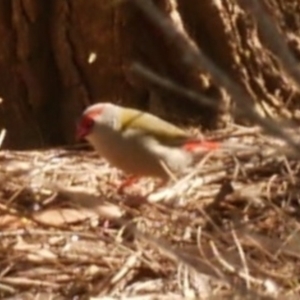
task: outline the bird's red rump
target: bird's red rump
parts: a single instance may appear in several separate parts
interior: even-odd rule
[[[208,150],[206,151],[218,149],[220,148],[220,144],[218,142],[202,141],[192,141],[186,143],[183,148],[187,151],[192,151],[190,152],[197,150]]]

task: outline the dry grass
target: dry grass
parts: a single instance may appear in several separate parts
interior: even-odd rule
[[[220,151],[208,154],[200,161],[198,166],[176,182],[154,191],[152,180],[142,180],[123,194],[119,194],[116,187],[122,180],[121,174],[91,152],[76,150],[54,150],[23,152],[1,151],[0,187],[1,199],[0,289],[1,299],[33,299],[121,299],[168,299],[204,298],[211,299],[294,299],[298,299],[299,281],[299,202],[299,163],[280,154],[274,141],[261,135],[257,129],[236,128],[214,133],[214,137],[239,145],[251,145],[248,150]]]

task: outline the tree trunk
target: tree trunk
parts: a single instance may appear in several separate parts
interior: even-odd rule
[[[0,29],[2,40],[0,44],[0,95],[1,99],[0,128],[5,128],[7,132],[2,148],[16,148],[20,149],[73,143],[76,121],[84,107],[98,101],[116,102],[148,110],[174,122],[199,124],[205,128],[225,126],[228,120],[235,117],[231,112],[232,104],[230,96],[210,75],[210,70],[186,63],[185,48],[203,52],[227,76],[243,88],[251,98],[253,105],[260,114],[275,117],[282,116],[297,119],[299,93],[281,68],[277,58],[267,48],[254,18],[239,1],[181,0],[154,0],[165,21],[179,33],[173,40],[164,34],[159,26],[132,1],[123,2],[91,0],[57,0],[49,1],[27,0],[2,0],[0,4]],[[267,11],[273,19],[274,25],[281,29],[292,54],[300,58],[299,39],[296,34],[299,29],[299,6],[296,1],[268,0]],[[170,90],[133,71],[131,64],[137,62],[161,78],[169,79],[174,83],[209,98],[213,105],[207,106],[195,104],[185,95]],[[175,39],[180,39],[182,47]],[[245,121],[236,117],[236,121]]]

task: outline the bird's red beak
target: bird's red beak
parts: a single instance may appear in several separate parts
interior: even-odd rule
[[[85,139],[88,134],[90,134],[92,128],[94,124],[94,120],[88,116],[83,116],[77,125],[76,134],[76,140],[79,141]]]
[[[87,128],[79,124],[77,125],[76,134],[76,141],[80,141],[83,140],[88,133],[88,132]]]
[[[76,134],[76,140],[78,141],[86,138],[86,136],[90,134],[93,127],[95,123],[94,116],[94,112],[82,116],[80,120],[77,125]]]

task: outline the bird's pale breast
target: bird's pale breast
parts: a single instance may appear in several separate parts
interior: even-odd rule
[[[97,137],[94,135],[88,138],[91,143],[101,156],[108,160],[110,164],[122,170],[127,173],[136,175],[145,176],[166,178],[168,176],[165,170],[162,166],[159,158],[149,151],[139,139],[133,136],[127,136],[125,137],[121,134],[109,128],[102,128],[100,133],[98,132]]]

